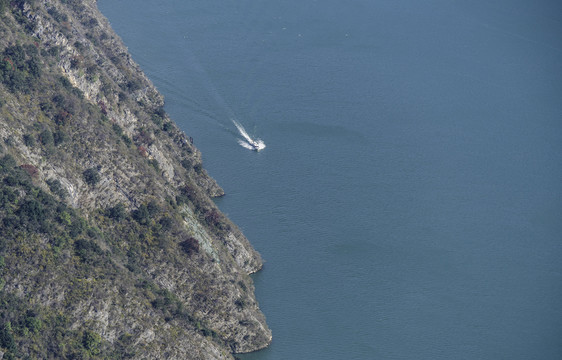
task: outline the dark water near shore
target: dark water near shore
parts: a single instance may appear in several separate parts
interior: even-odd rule
[[[275,339],[269,349],[242,357],[253,359],[562,359],[562,6],[559,1],[503,0],[448,1],[380,0],[327,1],[189,0],[99,0],[99,5],[138,62],[166,98],[166,109],[202,151],[206,167],[228,193],[217,204],[239,225],[267,262],[263,271],[255,276],[257,295]],[[259,154],[238,146],[232,116],[268,144]]]

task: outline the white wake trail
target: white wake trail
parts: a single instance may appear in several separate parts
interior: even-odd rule
[[[254,147],[250,145],[250,144],[243,140],[239,139],[237,139],[239,144],[243,147],[250,150],[254,150]]]
[[[251,137],[248,134],[243,126],[235,120],[232,120],[239,132],[248,142],[252,142],[253,141]]]
[[[236,120],[232,119],[232,121],[238,130],[240,135],[246,140],[238,139],[238,143],[243,147],[250,150],[260,151],[266,147],[265,143],[261,139],[257,138],[255,140],[250,137],[244,127],[239,123]]]

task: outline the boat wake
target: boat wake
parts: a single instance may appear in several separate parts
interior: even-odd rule
[[[238,139],[238,143],[243,147],[250,150],[256,151],[260,151],[266,147],[265,143],[259,138],[253,139],[249,136],[247,132],[243,126],[234,119],[232,121],[238,130],[243,139]]]

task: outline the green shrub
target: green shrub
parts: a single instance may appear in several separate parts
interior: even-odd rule
[[[147,205],[143,204],[137,209],[132,211],[131,214],[132,218],[140,224],[143,225],[148,225],[150,221],[151,217],[150,213],[148,209]]]
[[[23,134],[23,139],[24,143],[26,146],[31,148],[35,146],[35,139],[33,135],[29,134],[25,134],[24,136]]]
[[[95,18],[90,18],[84,25],[91,28],[93,27],[97,27],[99,24],[98,20]]]
[[[125,207],[121,202],[113,207],[108,209],[107,210],[106,212],[107,216],[116,221],[120,221],[126,218],[127,213],[126,215]]]
[[[91,262],[95,260],[96,256],[103,254],[102,249],[94,242],[90,240],[84,239],[79,239],[74,243],[74,247],[76,254],[80,257],[83,262]]]
[[[16,214],[19,215],[22,220],[36,222],[34,221],[39,221],[44,218],[45,214],[42,204],[37,201],[32,199],[29,199],[22,202]]]
[[[163,124],[162,129],[162,130],[168,132],[166,131],[170,131],[173,127],[172,123],[171,122],[167,122]]]
[[[47,9],[48,14],[52,16],[54,20],[60,23],[60,22],[64,22],[68,21],[68,17],[66,14],[62,13],[61,13],[54,7]]]
[[[32,45],[23,46],[19,45],[14,45],[6,48],[0,57],[0,79],[8,88],[11,92],[21,92],[28,93],[37,82],[35,80],[41,76],[41,68],[38,56],[38,51],[36,47]],[[24,21],[28,20],[24,17]]]
[[[199,243],[194,237],[190,237],[186,239],[179,243],[180,248],[188,255],[191,255],[196,253],[199,252]]]
[[[68,193],[61,183],[58,179],[47,179],[46,182],[48,186],[52,193],[56,195],[60,198],[64,200],[68,195]]]
[[[0,172],[6,172],[16,167],[18,165],[17,164],[15,160],[11,155],[8,154],[1,158],[0,159]]]
[[[72,84],[70,82],[66,77],[62,76],[60,76],[59,79],[60,82],[63,86],[65,88],[68,90],[70,90],[72,88]]]
[[[85,49],[85,47],[83,43],[79,41],[77,41],[74,43],[74,47],[80,52],[84,51]]]
[[[8,5],[8,0],[0,0],[0,14],[1,16],[4,12],[6,8],[7,3]]]
[[[235,301],[235,305],[240,309],[244,309],[247,305],[247,301],[245,299],[241,298],[240,298]]]
[[[192,167],[192,162],[188,159],[183,159],[182,161],[181,159],[181,163],[182,167],[183,167],[188,170]]]
[[[11,322],[7,321],[9,322],[4,323],[0,328],[0,346],[7,349],[11,351],[13,351],[16,349],[16,345],[14,340],[12,327],[11,326]]]
[[[113,130],[118,136],[122,136],[123,134],[123,130],[118,124],[114,123],[112,126]]]
[[[127,135],[123,134],[122,136],[122,140],[124,141],[127,146],[128,146],[132,145],[132,141]]]
[[[30,331],[34,333],[38,333],[40,329],[41,330],[42,326],[42,322],[38,315],[33,311],[29,309],[26,313],[26,316],[24,321],[25,323],[25,327]]]
[[[58,131],[57,131],[53,134],[54,144],[56,146],[58,146],[64,142],[68,140],[68,137],[64,131],[60,130]]]
[[[160,171],[160,169],[158,161],[155,159],[152,159],[148,160],[148,162],[156,171],[157,172],[159,173]]]
[[[5,206],[10,204],[14,204],[15,206],[15,202],[18,197],[16,193],[16,192],[9,188],[5,188],[0,191],[0,206],[4,207]]]
[[[161,229],[164,231],[168,231],[172,228],[173,224],[173,219],[168,216],[165,216],[160,219],[159,224],[161,225]]]
[[[156,201],[152,200],[148,202],[147,207],[148,212],[151,217],[152,217],[159,213],[160,212],[160,208]]]
[[[61,47],[57,46],[52,46],[48,51],[48,53],[50,56],[58,58],[58,55],[59,57],[61,51]]]
[[[83,233],[86,227],[85,221],[83,219],[77,218],[76,219],[72,219],[71,223],[69,227],[69,233],[70,237],[75,238],[79,235]]]
[[[126,85],[127,90],[131,93],[141,89],[142,87],[142,82],[138,79],[134,79],[129,81],[128,81]]]
[[[88,350],[91,355],[97,355],[100,353],[101,349],[100,350],[101,342],[101,336],[95,332],[87,330],[86,330],[83,335],[82,344],[86,350]]]
[[[162,107],[158,107],[154,112],[154,114],[155,114],[161,118],[164,118],[166,114],[165,109],[164,111],[164,107],[160,106]]]
[[[162,124],[162,120],[163,121],[161,117],[160,116],[156,114],[152,114],[151,119],[159,128]]]
[[[54,145],[54,138],[53,133],[48,129],[46,129],[40,133],[39,137],[40,141],[44,146],[49,147]]]
[[[86,183],[91,186],[94,186],[101,180],[98,169],[95,167],[93,167],[88,169],[83,172],[83,176]]]

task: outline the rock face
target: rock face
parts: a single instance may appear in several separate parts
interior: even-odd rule
[[[56,358],[232,359],[231,353],[255,351],[268,345],[272,338],[253,293],[253,283],[248,275],[260,269],[263,261],[241,232],[216,207],[210,198],[225,194],[202,167],[200,153],[163,110],[163,98],[139,68],[96,7],[95,0],[60,0],[12,1],[0,0],[0,232],[2,239],[0,246],[0,296],[3,306],[0,312],[0,349],[5,357]]]

